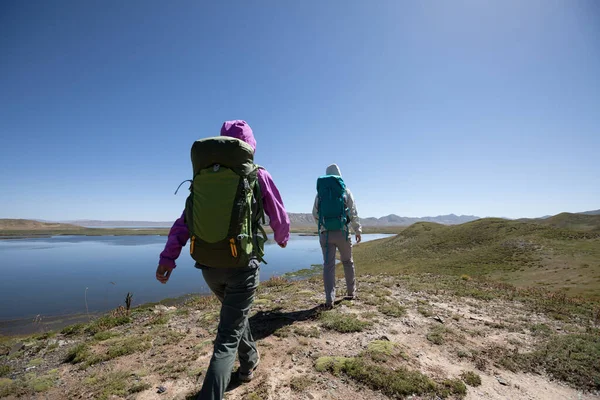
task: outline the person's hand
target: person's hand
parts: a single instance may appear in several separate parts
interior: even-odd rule
[[[278,243],[279,247],[284,248],[286,248],[287,244],[287,242],[283,242],[285,243]]]
[[[166,284],[169,279],[173,269],[162,265],[157,266],[156,275],[156,279],[163,284]]]
[[[356,242],[358,245],[361,241],[362,240],[361,235],[362,234],[358,233],[356,235]]]

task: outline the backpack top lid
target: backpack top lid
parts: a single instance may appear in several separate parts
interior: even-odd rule
[[[254,168],[254,151],[250,145],[239,139],[225,136],[216,136],[195,141],[191,149],[191,158],[194,176],[201,170],[219,164],[232,170],[239,175],[247,175],[251,173]]]
[[[332,187],[341,189],[342,192],[345,191],[345,185],[344,181],[342,177],[338,175],[326,175],[320,176],[317,180],[317,193],[324,189]]]

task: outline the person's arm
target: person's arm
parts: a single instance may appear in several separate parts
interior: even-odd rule
[[[174,223],[170,230],[164,250],[160,253],[159,264],[156,274],[157,279],[162,283],[166,283],[172,271],[176,266],[175,260],[179,257],[181,250],[186,244],[189,238],[189,230],[187,225],[185,222],[185,211]]]
[[[346,206],[348,207],[349,211],[350,223],[355,234],[359,236],[362,234],[362,227],[360,223],[360,218],[359,218],[354,198],[351,191],[347,187],[346,192]],[[358,236],[357,240],[358,241]]]
[[[174,223],[170,230],[165,248],[160,254],[159,264],[167,267],[173,269],[176,267],[175,261],[179,256],[183,247],[184,247],[189,239],[189,230],[187,225],[185,222],[185,211]]]
[[[289,239],[290,233],[290,222],[289,217],[286,211],[280,194],[271,176],[266,170],[262,168],[258,170],[258,180],[262,194],[263,201],[263,205],[265,212],[269,218],[270,226],[273,230],[275,240],[281,247],[285,247]]]
[[[318,193],[315,197],[312,213],[314,219],[317,224],[319,223],[318,208]]]

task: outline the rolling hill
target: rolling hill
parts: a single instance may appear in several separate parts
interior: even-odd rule
[[[93,236],[116,235],[120,236],[129,235],[165,235],[169,232],[167,228],[124,229],[96,228],[88,228],[72,224],[21,219],[0,219],[0,236],[2,239],[11,238],[24,238],[47,237],[57,235],[78,235]]]
[[[596,214],[593,212],[581,213],[562,213],[552,216],[535,219],[523,219],[518,221],[527,222],[560,228],[570,229],[584,231],[600,232],[600,214]]]
[[[545,286],[555,289],[563,289],[572,294],[600,297],[600,231],[597,227],[597,217],[588,215],[567,216],[559,215],[542,222],[525,222],[491,218],[482,219],[460,225],[448,226],[433,223],[421,222],[410,226],[394,237],[357,246],[354,256],[358,271],[365,273],[384,272],[388,273],[423,272],[487,277],[522,286]]]
[[[23,219],[0,219],[0,231],[7,231],[30,230],[38,231],[61,230],[77,230],[82,228],[75,225],[63,223],[49,222],[42,222],[33,220]]]
[[[152,228],[169,228],[173,225],[173,221],[137,221],[115,220],[73,220],[71,221],[62,221],[65,223],[76,225],[80,227],[92,228],[113,228],[117,227],[124,228],[133,228],[131,227],[139,228],[143,227]]]

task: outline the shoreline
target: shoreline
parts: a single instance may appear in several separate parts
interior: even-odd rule
[[[146,229],[112,228],[84,228],[80,229],[72,230],[67,229],[61,230],[24,230],[0,231],[0,240],[32,239],[45,238],[49,238],[55,236],[86,236],[90,237],[101,236],[167,236],[169,232],[169,228],[161,229]]]
[[[59,331],[65,327],[80,323],[86,323],[96,318],[106,315],[116,308],[107,310],[90,312],[89,315],[85,313],[78,313],[70,314],[29,316],[15,319],[0,320],[0,336],[5,338],[26,336],[45,333],[53,331]],[[194,297],[202,297],[211,296],[211,293],[189,293],[173,298],[167,298],[154,302],[142,303],[131,308],[131,310],[147,308],[157,305],[172,306],[177,306]]]
[[[80,229],[33,230],[0,230],[0,240],[36,239],[45,238],[50,238],[54,236],[84,236],[88,237],[109,236],[167,236],[171,228],[156,228],[152,229],[138,228],[82,228]],[[392,226],[388,227],[363,227],[363,234],[397,234],[407,228],[404,226]],[[318,236],[316,229],[307,227],[295,227],[290,230],[290,233],[298,234],[301,236]],[[267,234],[272,234],[271,229],[266,229]]]
[[[114,308],[103,311],[95,311],[88,314],[82,313],[75,313],[71,314],[26,316],[21,318],[16,318],[4,320],[0,320],[0,337],[15,337],[26,336],[34,334],[40,334],[52,331],[58,331],[67,326],[80,323],[89,322],[94,319],[110,313]],[[209,297],[213,295],[212,293],[192,292],[176,297],[170,297],[162,299],[158,301],[142,303],[131,308],[131,310],[147,308],[157,305],[172,306],[177,306],[182,304],[191,298],[196,297]],[[309,268],[305,268],[285,273],[280,277],[291,282],[301,280],[305,280],[322,273],[322,264],[315,264]]]

